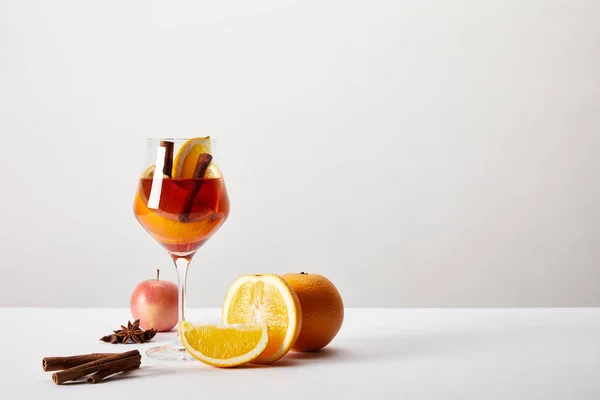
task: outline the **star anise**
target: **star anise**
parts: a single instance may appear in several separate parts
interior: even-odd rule
[[[115,333],[101,337],[100,340],[104,342],[116,344],[121,343],[126,344],[132,341],[139,344],[149,341],[156,335],[157,331],[154,329],[144,330],[140,328],[140,320],[138,319],[132,323],[128,320],[127,326],[121,325],[121,329],[112,331]]]
[[[144,335],[144,331],[139,327],[140,322],[139,318],[132,324],[129,320],[127,326],[121,325],[121,329],[113,331],[118,340],[122,343],[127,343],[131,340],[139,344],[145,341]]]
[[[156,335],[157,331],[156,329],[151,329],[144,331],[144,341],[148,341],[150,340]]]

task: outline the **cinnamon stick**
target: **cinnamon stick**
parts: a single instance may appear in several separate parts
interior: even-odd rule
[[[160,146],[165,148],[165,158],[163,168],[163,174],[168,175],[166,176],[172,177],[173,156],[174,152],[174,142],[172,141],[160,140]]]
[[[52,378],[55,384],[59,385],[72,380],[80,378],[88,374],[115,367],[123,368],[125,365],[129,365],[134,360],[139,361],[141,360],[141,356],[138,350],[133,350],[111,356],[86,363],[52,374]]]
[[[190,192],[186,195],[182,214],[181,212],[178,218],[180,222],[187,222],[195,201],[197,195],[201,188],[204,183],[204,180],[199,180]],[[193,177],[197,179],[203,178],[213,158],[210,154],[206,153],[202,153],[199,157],[196,164]]]
[[[54,371],[66,369],[100,359],[102,359],[119,353],[93,353],[91,354],[81,355],[62,357],[47,357],[42,359],[42,367],[45,372]]]
[[[109,376],[117,373],[129,371],[139,368],[141,362],[135,360],[127,364],[123,365],[119,365],[109,368],[101,370],[95,373],[87,378],[87,383],[94,384],[99,382],[103,379]]]

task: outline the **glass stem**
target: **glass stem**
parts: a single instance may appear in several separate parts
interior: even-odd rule
[[[185,307],[186,285],[187,274],[190,261],[189,259],[182,257],[177,258],[173,256],[173,258],[177,272],[178,280],[178,304],[179,322],[184,321],[185,319]]]

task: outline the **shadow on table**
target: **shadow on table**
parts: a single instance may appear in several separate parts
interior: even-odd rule
[[[280,360],[277,364],[286,362],[298,365],[305,361],[324,361],[343,360],[351,357],[351,353],[349,349],[345,349],[340,347],[331,346],[317,351],[307,352],[300,352],[290,351],[285,357]]]
[[[388,359],[401,360],[406,360],[418,358],[426,358],[461,350],[473,345],[463,337],[450,334],[410,334],[398,333],[381,336],[372,336],[360,338],[354,338],[344,341],[343,346],[349,349],[349,353],[346,360],[350,361],[375,361]]]
[[[460,354],[484,345],[490,345],[494,338],[482,338],[480,334],[476,341],[473,335],[431,334],[423,334],[389,333],[385,335],[358,337],[344,340],[315,352],[291,352],[273,364],[267,365],[249,363],[230,369],[232,370],[244,370],[312,366],[322,364],[342,364],[369,361],[377,361],[389,359],[400,360],[410,360],[416,358],[425,358],[442,354]],[[198,362],[186,362],[181,364],[182,368],[174,368],[173,364],[143,366],[139,369],[128,373],[119,374],[106,379],[105,381],[125,379],[142,379],[148,377],[162,376],[174,374],[197,374],[201,368],[202,372],[219,371]]]
[[[491,331],[474,333],[467,332],[445,333],[397,333],[391,332],[381,335],[347,338],[318,351],[312,352],[297,352],[291,351],[281,359],[270,365],[255,364],[249,363],[234,368],[231,370],[246,370],[270,368],[303,367],[303,365],[312,366],[320,364],[336,364],[393,359],[397,361],[437,357],[441,355],[450,356],[458,356],[491,346],[501,346],[505,337],[511,333],[506,331]],[[184,362],[181,368],[173,368],[173,364],[144,366],[130,374],[123,374],[109,378],[116,379],[141,378],[174,374],[197,373],[200,367],[204,371],[218,370],[196,362]]]
[[[331,364],[340,364],[370,361],[378,361],[392,359],[397,361],[433,358],[441,356],[460,357],[466,354],[490,347],[498,348],[506,345],[506,338],[518,333],[523,336],[523,329],[516,330],[509,328],[484,331],[468,332],[388,332],[378,335],[372,335],[344,338],[319,351],[311,352],[297,352],[291,351],[280,360],[271,365],[247,364],[235,368],[231,370],[250,370],[255,369],[297,367]],[[162,376],[171,374],[192,373],[196,374],[200,368],[204,371],[219,371],[199,363],[187,362],[182,364],[183,368],[173,368],[173,364],[143,366],[132,373],[111,377],[110,380],[147,377]],[[535,337],[540,332],[533,326],[529,333],[531,337]]]
[[[290,357],[294,360],[305,360],[329,362],[377,361],[381,360],[392,359],[400,361],[443,356],[460,356],[485,349],[514,345],[514,341],[508,344],[506,339],[517,334],[524,340],[531,340],[539,335],[539,329],[531,326],[528,330],[512,328],[470,332],[437,332],[417,333],[395,332],[370,336],[348,338],[340,341],[334,347],[325,349],[321,353],[291,353],[285,357]]]
[[[488,334],[447,334],[431,333],[423,334],[401,333],[388,333],[383,335],[359,337],[343,340],[320,351],[303,353],[293,352],[288,353],[284,358],[277,363],[296,365],[322,363],[342,363],[368,361],[377,361],[389,359],[400,360],[412,360],[416,358],[423,358],[436,357],[442,354],[447,355],[459,355],[485,347],[497,345],[502,334],[501,332]]]
[[[278,368],[304,365],[306,360],[330,360],[341,359],[344,350],[337,348],[329,348],[329,347],[319,351],[311,352],[297,352],[291,351],[282,358],[274,363],[269,365],[257,364],[248,363],[235,368],[237,369],[273,368]]]
[[[174,374],[179,374],[186,371],[172,368],[165,368],[158,366],[154,365],[146,366],[143,365],[138,369],[120,374],[107,378],[107,380],[132,379],[136,379],[149,377],[152,378],[158,376],[162,376]]]

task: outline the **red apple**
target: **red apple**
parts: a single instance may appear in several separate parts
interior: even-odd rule
[[[157,270],[157,275],[156,280],[147,280],[138,284],[131,295],[130,304],[131,313],[134,319],[140,319],[140,325],[144,330],[151,329],[155,329],[160,332],[169,331],[178,323],[178,288],[176,284],[170,281],[159,281],[159,270]]]

